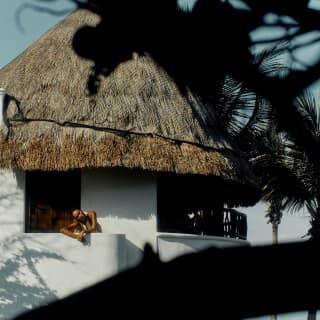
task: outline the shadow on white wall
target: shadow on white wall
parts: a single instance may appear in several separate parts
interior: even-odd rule
[[[29,248],[25,245],[24,240],[19,236],[13,236],[2,242],[0,246],[1,257],[0,264],[0,319],[9,319],[16,314],[24,311],[46,302],[57,299],[56,293],[48,287],[45,281],[37,270],[36,265],[40,260],[47,259],[53,259],[59,261],[65,260],[63,257],[55,253],[45,250],[40,251]]]

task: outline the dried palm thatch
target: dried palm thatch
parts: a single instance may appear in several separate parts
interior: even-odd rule
[[[67,170],[77,168],[116,167],[138,168],[159,172],[171,172],[185,174],[212,175],[244,185],[255,185],[253,176],[246,162],[219,126],[210,107],[202,104],[191,92],[183,95],[168,74],[148,55],[140,56],[134,53],[132,59],[121,63],[108,76],[103,78],[97,95],[92,100],[86,93],[86,86],[92,65],[91,61],[80,58],[72,49],[72,39],[75,32],[82,24],[96,25],[99,20],[98,16],[85,10],[77,10],[51,29],[24,52],[0,71],[0,86],[5,88],[7,95],[12,98],[6,106],[6,125],[2,124],[2,136],[0,146],[0,168],[18,167],[24,170]]]

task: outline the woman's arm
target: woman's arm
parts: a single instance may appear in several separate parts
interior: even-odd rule
[[[82,231],[79,233],[78,234],[74,233],[74,229],[79,226],[79,223],[77,222],[73,222],[67,226],[60,229],[60,232],[64,234],[80,241],[82,241],[83,238],[85,233]]]
[[[96,212],[94,211],[88,211],[88,218],[89,218],[91,223],[90,227],[87,228],[86,233],[88,233],[96,231],[97,227],[97,221]]]

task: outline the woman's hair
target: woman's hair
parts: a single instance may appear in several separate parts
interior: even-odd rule
[[[82,211],[78,209],[74,209],[76,210],[73,210],[72,215],[74,218],[78,218],[77,217],[81,212]]]

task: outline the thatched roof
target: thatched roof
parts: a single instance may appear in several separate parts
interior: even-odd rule
[[[204,105],[192,94],[182,95],[175,83],[161,67],[148,55],[140,56],[133,54],[132,59],[119,64],[112,73],[103,79],[97,95],[92,99],[86,94],[86,87],[92,63],[78,56],[72,48],[72,39],[76,30],[83,24],[96,25],[99,20],[98,16],[84,10],[77,10],[50,30],[19,56],[0,71],[0,84],[12,99],[7,106],[6,114],[8,127],[2,125],[2,140],[0,146],[0,168],[18,167],[24,170],[66,170],[75,168],[116,167],[138,168],[160,172],[172,172],[186,174],[212,175],[244,184],[254,185],[254,179],[246,161],[241,157],[239,152],[219,127],[211,108]]]

